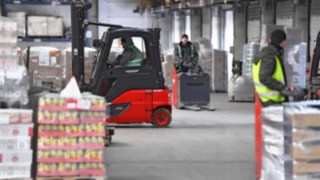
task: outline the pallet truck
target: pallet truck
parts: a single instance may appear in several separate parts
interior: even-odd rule
[[[211,100],[210,93],[210,78],[208,74],[201,71],[195,74],[180,72],[176,70],[175,66],[172,66],[172,85],[173,105],[178,109],[183,109],[195,111],[205,110],[214,111],[216,108],[210,105]]]
[[[91,8],[91,4],[84,4],[80,2],[76,2],[71,4],[72,26],[72,67],[73,75],[76,79],[79,85],[81,91],[89,91],[96,95],[102,96],[106,98],[107,106],[107,114],[110,116],[105,120],[109,123],[123,124],[138,123],[150,123],[156,127],[168,127],[171,122],[171,111],[172,113],[170,91],[165,85],[161,63],[162,61],[159,42],[161,29],[157,28],[149,29],[142,29],[126,27],[119,25],[108,24],[92,22],[88,21],[85,17],[85,12]],[[127,38],[139,38],[144,41],[146,52],[141,66],[129,67],[115,66],[108,58],[111,52],[112,42],[124,37]],[[96,26],[110,27],[103,35],[102,39],[94,40],[94,45],[98,50],[97,62],[94,68],[90,84],[85,84],[84,77],[84,52],[85,30],[89,25]]]

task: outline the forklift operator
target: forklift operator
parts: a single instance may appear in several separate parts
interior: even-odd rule
[[[124,50],[123,50],[122,54],[117,57],[115,62],[114,65],[119,65],[123,67],[132,67],[141,66],[141,65],[143,61],[143,56],[141,52],[134,44],[131,38],[130,37],[124,38],[125,37],[121,38],[121,44]]]
[[[175,51],[175,67],[178,73],[179,72],[188,72],[189,70],[194,71],[197,69],[198,63],[198,54],[192,43],[188,40],[188,35],[184,34],[181,38],[181,42],[176,46]]]

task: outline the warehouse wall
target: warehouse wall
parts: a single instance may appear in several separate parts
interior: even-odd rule
[[[139,2],[139,0],[99,0],[98,12],[98,18],[100,22],[113,24],[117,24],[130,27],[144,28],[148,27],[152,27],[152,21],[153,19],[151,14],[145,13],[142,15],[138,13],[134,13],[133,11],[137,6]],[[103,33],[108,29],[103,27],[99,27],[99,36],[100,38],[103,34]]]

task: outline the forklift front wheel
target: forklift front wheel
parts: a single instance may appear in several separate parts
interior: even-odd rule
[[[168,127],[170,124],[172,119],[171,114],[169,110],[165,108],[159,108],[155,110],[152,115],[152,122],[153,126],[158,127]]]

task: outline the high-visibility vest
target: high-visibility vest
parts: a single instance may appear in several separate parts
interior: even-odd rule
[[[262,60],[260,59],[257,64],[253,64],[252,70],[253,76],[254,86],[255,84],[255,89],[259,96],[260,100],[264,103],[271,101],[281,103],[285,101],[285,96],[281,95],[280,92],[273,90],[269,88],[260,82],[260,76],[259,78],[261,64]],[[276,64],[274,73],[273,73],[272,77],[276,80],[284,84],[285,84],[285,75],[283,71],[282,65],[280,59],[275,55]]]
[[[136,46],[132,45],[129,48],[135,53],[135,57],[134,59],[129,61],[125,63],[124,67],[134,67],[141,66],[143,60],[143,56],[141,52]]]
[[[178,44],[177,47],[179,53],[179,57],[182,58],[183,58],[183,54],[182,47],[181,48],[180,44]],[[190,55],[193,59],[194,55],[194,48],[192,44],[190,46]]]

